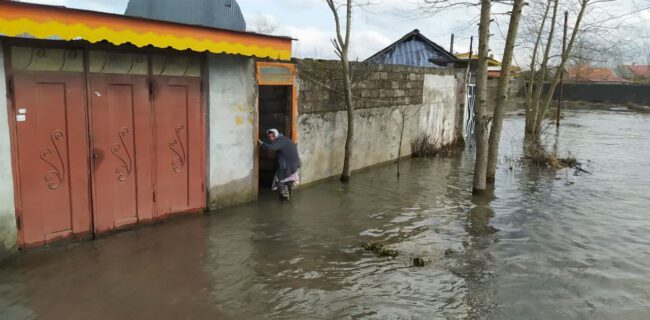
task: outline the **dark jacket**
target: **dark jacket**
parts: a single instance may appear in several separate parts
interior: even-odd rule
[[[294,144],[292,140],[284,136],[277,137],[273,143],[261,143],[260,148],[267,150],[272,150],[276,151],[276,154],[278,166],[276,173],[277,178],[281,181],[287,178],[297,171],[301,164],[298,153],[296,144]]]

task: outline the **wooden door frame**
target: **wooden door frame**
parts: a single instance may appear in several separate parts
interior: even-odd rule
[[[256,63],[256,76],[258,88],[257,93],[257,120],[256,127],[257,137],[259,140],[259,86],[288,86],[291,90],[291,113],[290,117],[291,121],[291,131],[290,135],[295,144],[298,138],[297,131],[297,118],[298,112],[297,108],[298,104],[297,79],[296,74],[298,73],[295,65],[291,63],[269,62],[263,62],[261,61]],[[289,69],[291,73],[291,79],[288,81],[266,81],[262,79],[260,70],[265,67],[274,67],[272,66],[280,67],[284,67]]]
[[[5,79],[7,95],[7,111],[9,127],[12,173],[14,190],[14,207],[16,223],[17,238],[16,242],[18,248],[22,248],[24,241],[24,232],[21,224],[22,218],[22,203],[19,167],[17,135],[17,126],[14,119],[16,119],[14,73],[11,62],[11,53],[10,46],[6,41],[2,41],[2,48],[4,55]]]
[[[290,136],[294,143],[297,143],[298,135],[297,131],[298,105],[297,69],[295,64],[278,62],[258,61],[257,60],[255,68],[255,77],[257,84],[256,88],[255,111],[255,122],[253,138],[254,138],[254,187],[254,192],[259,195],[259,177],[260,153],[257,141],[260,140],[259,131],[259,124],[260,112],[259,107],[260,95],[259,86],[288,86],[291,91],[291,114],[290,118],[291,124],[291,131]],[[291,79],[288,81],[266,81],[262,79],[260,70],[264,67],[274,67],[272,66],[289,68],[291,75]]]

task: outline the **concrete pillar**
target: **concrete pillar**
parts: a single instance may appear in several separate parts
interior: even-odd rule
[[[4,67],[4,57],[2,49],[2,44],[0,41],[0,142],[0,258],[14,252],[16,248],[17,233],[15,219],[14,188],[12,171],[11,146],[7,102],[6,78]]]
[[[257,89],[255,77],[255,64],[252,58],[221,54],[208,54],[207,64],[209,88],[208,99],[208,178],[209,200],[208,205],[212,209],[248,202],[256,198],[257,194],[257,179],[255,169],[255,149],[256,105]]]

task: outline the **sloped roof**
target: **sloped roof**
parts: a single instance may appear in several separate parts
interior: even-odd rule
[[[611,69],[602,67],[577,66],[575,67],[570,67],[566,69],[567,80],[579,82],[628,82],[628,81],[618,77],[613,73]]]
[[[47,5],[42,5],[0,0],[0,35],[11,37],[25,37],[48,40],[53,39],[71,41],[83,40],[93,43],[104,41],[117,45],[129,43],[139,47],[152,46],[158,48],[172,48],[178,50],[192,50],[198,52],[236,54],[284,60],[291,60],[292,39],[287,37],[268,36],[247,32],[236,31],[148,19]]]
[[[463,53],[455,54],[455,57],[459,59],[466,60],[478,60],[478,55],[476,54],[472,54],[470,58],[470,52],[465,52],[467,53]],[[499,61],[493,58],[488,58],[488,66],[498,66],[500,67],[502,63]]]
[[[438,65],[432,61],[442,64],[458,61],[450,52],[421,34],[419,30],[415,29],[385,48],[381,50],[365,60],[364,62],[378,63],[383,64],[394,64],[425,67],[434,67]]]
[[[637,77],[643,78],[650,77],[650,65],[627,65],[624,67],[627,67],[634,76]]]
[[[129,0],[125,15],[165,21],[223,29],[242,31],[246,31],[246,24],[242,13],[236,0],[185,0],[181,1],[177,0]]]

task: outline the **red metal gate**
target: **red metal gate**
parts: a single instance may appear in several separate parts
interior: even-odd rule
[[[202,208],[204,199],[203,174],[203,133],[201,103],[200,77],[153,76],[154,97],[153,101],[155,153],[156,164],[155,175],[155,218],[163,217],[172,213],[185,212]]]
[[[96,233],[118,228],[152,218],[153,208],[151,166],[152,168],[150,109],[147,81],[147,76],[94,74],[90,77],[91,83],[90,91],[91,95],[93,158],[93,206],[94,228]]]
[[[17,210],[22,220],[22,244],[33,245],[48,242],[55,239],[89,231],[90,223],[88,156],[84,79],[82,73],[55,73],[28,72],[14,74],[17,154],[16,161],[20,178],[17,184],[20,192]]]
[[[20,243],[22,248],[81,233],[99,233],[172,214],[199,210],[205,207],[204,174],[204,138],[200,62],[197,56],[186,55],[172,56],[136,54],[123,52],[90,51],[84,56],[81,50],[47,49],[24,47],[12,47],[11,68],[15,90],[13,102],[16,117],[14,162],[16,166],[17,214],[22,220]]]

